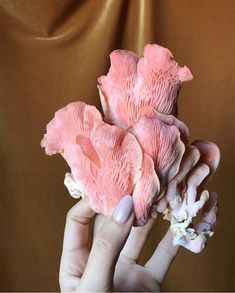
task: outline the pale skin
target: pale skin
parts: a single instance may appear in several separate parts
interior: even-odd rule
[[[63,250],[60,269],[60,286],[62,291],[95,292],[126,291],[150,291],[155,292],[160,290],[160,285],[169,267],[177,253],[179,248],[172,245],[172,237],[170,229],[166,234],[149,260],[144,266],[138,265],[138,260],[153,224],[155,220],[150,220],[146,226],[140,228],[132,227],[134,217],[132,211],[126,223],[122,224],[118,223],[111,217],[105,220],[103,224],[103,219],[97,217],[94,232],[95,235],[92,247],[90,252],[88,245],[89,226],[94,213],[90,208],[86,200],[82,200],[69,211],[67,218],[64,239]],[[96,226],[102,225],[100,229]]]
[[[144,227],[132,227],[134,218],[132,197],[129,196],[128,205],[119,207],[119,218],[115,212],[108,219],[101,215],[96,216],[93,234],[92,248],[89,251],[89,229],[91,221],[95,214],[89,206],[87,200],[82,199],[68,212],[64,236],[63,250],[61,259],[59,280],[61,291],[94,292],[108,292],[112,291],[123,292],[153,292],[160,291],[161,284],[180,247],[172,245],[172,231],[169,229],[150,258],[143,266],[138,264],[138,261],[145,244],[148,236],[154,224],[154,219],[151,219]],[[198,152],[192,149],[185,154],[184,159],[179,172],[182,175],[178,183],[190,172],[194,177],[201,166],[196,165],[199,159]],[[120,222],[120,208],[122,217]]]

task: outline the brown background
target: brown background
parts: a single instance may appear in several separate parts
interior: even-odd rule
[[[221,147],[222,159],[219,171],[209,185],[209,189],[219,191],[220,217],[215,236],[210,240],[207,248],[203,253],[196,255],[182,249],[171,268],[163,284],[163,290],[186,291],[235,291],[235,234],[234,153],[235,109],[234,105],[235,83],[234,79],[235,65],[235,1],[231,0],[145,0],[91,0],[85,1],[43,0],[1,0],[0,5],[0,31],[1,41],[0,50],[1,136],[1,247],[0,251],[1,263],[1,281],[0,290],[5,291],[58,291],[58,270],[66,212],[76,201],[69,197],[66,189],[63,184],[64,174],[69,168],[60,156],[47,157],[39,144],[45,130],[45,126],[56,110],[72,101],[80,99],[99,107],[99,101],[96,85],[97,76],[107,72],[109,65],[109,54],[113,49],[122,48],[133,50],[140,54],[145,43],[158,43],[169,48],[181,65],[186,64],[193,70],[195,80],[183,86],[180,97],[180,118],[187,123],[191,130],[191,139],[202,138],[216,142]],[[144,253],[143,260],[149,256],[166,229],[167,225],[158,220]]]

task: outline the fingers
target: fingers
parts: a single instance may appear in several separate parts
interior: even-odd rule
[[[102,214],[97,214],[95,218],[95,220],[93,230],[93,240],[101,228],[104,223],[106,219],[106,217]]]
[[[68,212],[65,229],[64,235],[63,248],[60,266],[60,271],[59,275],[60,285],[62,291],[73,291],[75,287],[76,287],[83,272],[87,261],[89,251],[88,250],[89,223],[91,218],[96,214],[91,210],[86,200],[82,199]]]
[[[130,232],[133,222],[134,218],[133,213],[133,200],[131,196],[125,196],[120,202],[113,214],[111,218],[107,219],[96,236],[94,240],[85,271],[77,289],[80,291],[99,291],[103,292],[112,290],[112,286],[115,266],[120,253]]]
[[[121,253],[121,257],[126,259],[126,261],[133,262],[137,262],[140,256],[141,252],[149,234],[154,223],[154,221],[152,218],[145,226],[141,227],[133,227],[126,243]],[[172,186],[173,184],[176,189],[176,185],[180,183],[185,177],[188,173],[196,164],[200,158],[200,154],[198,150],[193,146],[189,146],[187,149],[181,164],[180,169],[178,173],[172,182]],[[166,244],[166,239],[170,239],[170,231],[166,237],[168,237],[163,240]]]
[[[160,285],[164,278],[164,277],[167,272],[179,249],[179,246],[173,246],[173,237],[170,227],[169,229],[164,237],[158,245],[158,246],[154,253],[147,263],[146,263],[145,267],[149,272],[156,280]]]
[[[141,254],[143,248],[145,244],[151,230],[154,224],[154,219],[150,219],[146,225],[141,227],[132,227],[130,234],[122,251],[120,257],[124,258],[129,262],[136,263],[138,260]]]
[[[150,219],[147,224],[141,227],[133,227],[132,226],[131,231],[125,244],[123,249],[122,250],[118,262],[121,258],[123,260],[124,258],[126,265],[126,262],[132,263],[136,263],[138,260],[141,254],[143,248],[155,221],[154,219]],[[96,235],[104,223],[105,222],[105,218],[103,215],[99,214],[96,216],[93,234],[93,236],[97,236]]]

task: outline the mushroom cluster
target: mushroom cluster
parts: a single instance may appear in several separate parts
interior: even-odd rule
[[[189,144],[189,131],[186,125],[176,118],[178,94],[182,83],[193,78],[192,74],[188,67],[180,67],[169,50],[161,46],[154,44],[145,46],[143,56],[140,60],[133,52],[125,50],[116,50],[110,54],[111,66],[108,73],[98,79],[98,87],[104,115],[104,119],[98,109],[81,101],[73,102],[56,112],[54,117],[47,125],[47,130],[41,142],[47,155],[61,154],[69,165],[71,172],[66,174],[64,182],[72,197],[79,198],[87,198],[91,207],[95,212],[110,216],[113,210],[126,194],[132,195],[134,204],[135,226],[142,226],[159,213],[164,213],[164,218],[170,221],[174,238],[173,243],[184,247],[194,252],[200,252],[205,246],[207,238],[213,234],[213,229],[216,223],[217,205],[217,194],[204,189],[205,184],[212,176],[219,164],[220,154],[218,147],[214,143],[199,140]]]

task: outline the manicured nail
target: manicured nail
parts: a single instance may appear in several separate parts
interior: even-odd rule
[[[114,221],[120,224],[125,224],[128,220],[131,214],[132,214],[133,208],[133,200],[132,196],[128,195],[122,198],[122,199],[117,206],[114,211],[112,217]]]

